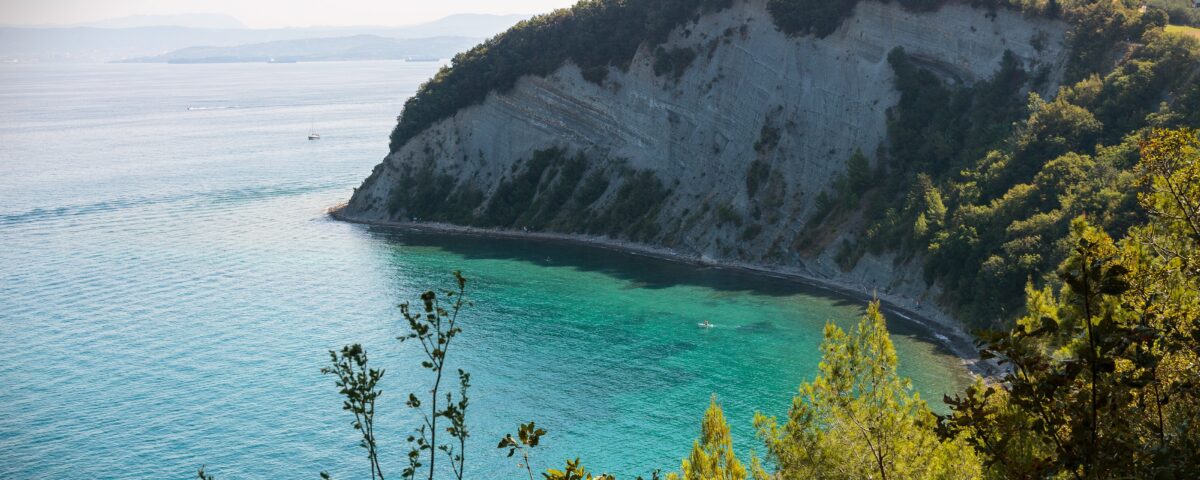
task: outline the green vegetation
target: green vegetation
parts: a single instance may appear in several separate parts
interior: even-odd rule
[[[1172,25],[1167,25],[1165,29],[1167,33],[1179,34],[1192,37],[1200,40],[1200,28],[1190,26]]]
[[[728,424],[714,394],[702,421],[700,438],[694,444],[689,456],[681,462],[681,474],[668,474],[666,478],[670,480],[743,480],[747,478],[747,471],[733,452],[732,439]]]
[[[902,259],[918,257],[924,260],[927,278],[944,286],[946,300],[960,317],[977,327],[1007,327],[1023,310],[1023,291],[1030,278],[1039,286],[1054,281],[1053,270],[1070,253],[1069,230],[1071,219],[1084,214],[1096,225],[1114,236],[1144,219],[1145,212],[1137,206],[1134,167],[1138,143],[1152,128],[1197,124],[1200,90],[1195,81],[1200,54],[1197,41],[1163,32],[1161,13],[1152,9],[1143,14],[1133,4],[1103,3],[1061,5],[1062,15],[1072,20],[1072,37],[1105,39],[1075,50],[1079,54],[1070,69],[1087,73],[1061,88],[1052,101],[1035,94],[1020,96],[1032,78],[1007,54],[995,78],[969,87],[949,87],[899,49],[889,56],[902,98],[889,113],[889,146],[867,188],[849,186],[851,174],[835,180],[832,190],[818,198],[814,223],[842,222],[861,214],[866,222],[856,243],[842,247],[844,266],[851,267],[864,252],[897,251]],[[1113,69],[1113,46],[1127,45],[1126,58]]]
[[[344,396],[343,409],[352,413],[355,419],[352,425],[362,436],[360,446],[367,450],[372,479],[383,479],[382,469],[378,460],[377,443],[374,430],[375,402],[382,393],[377,387],[378,383],[383,377],[384,371],[368,368],[368,356],[360,344],[354,344],[343,348],[340,352],[330,351],[331,366],[321,369],[322,374],[334,374],[337,378],[336,385],[339,389],[339,393]],[[205,478],[203,466],[198,476]]]
[[[627,237],[634,240],[649,240],[658,234],[660,227],[656,220],[663,204],[670,194],[657,177],[650,171],[637,171],[625,170],[623,173],[624,181],[606,210],[589,223],[588,233]]]
[[[1200,459],[1196,455],[1200,434],[1193,426],[1200,412],[1200,371],[1194,367],[1200,359],[1200,158],[1200,139],[1196,130],[1156,130],[1140,143],[1141,162],[1137,169],[1138,202],[1149,214],[1148,222],[1127,229],[1119,242],[1082,216],[1071,223],[1070,254],[1058,269],[1060,288],[1026,288],[1027,312],[1011,331],[988,335],[988,353],[1008,362],[1013,367],[998,386],[979,385],[954,398],[946,399],[955,411],[944,420],[945,431],[965,435],[986,460],[989,475],[998,478],[1177,478],[1200,469]]]
[[[1026,72],[1012,55],[1006,55],[994,78],[965,87],[950,86],[900,49],[888,55],[901,99],[888,114],[889,144],[874,164],[859,150],[848,157],[848,171],[817,199],[814,227],[862,224],[859,240],[840,244],[836,261],[848,268],[864,253],[889,251],[924,262],[927,278],[943,286],[946,302],[980,329],[984,357],[1007,366],[1002,378],[943,399],[952,411],[939,418],[897,373],[897,360],[877,302],[850,333],[828,325],[817,378],[800,386],[785,419],[756,415],[755,423],[768,462],[738,460],[720,407],[713,398],[690,454],[668,478],[698,479],[903,478],[1076,479],[1189,478],[1200,466],[1200,258],[1200,130],[1200,41],[1165,31],[1166,14],[1128,1],[1011,4],[1025,11],[1061,17],[1071,24],[1072,59],[1065,84],[1051,97],[1031,92],[1043,74]],[[507,227],[530,226],[649,239],[659,234],[655,220],[670,192],[652,172],[599,164],[554,148],[539,152],[509,173],[492,201],[425,166],[405,174],[390,203],[394,213],[466,219],[464,223]],[[427,292],[424,314],[404,315],[431,355],[423,367],[437,373],[429,418],[449,421],[451,442],[440,444],[429,428],[416,430],[407,478],[444,457],[463,478],[468,377],[461,372],[459,401],[437,409],[442,360],[455,330],[456,307],[444,312]],[[331,368],[368,456],[373,477],[384,476],[375,457],[374,401],[383,372],[368,368],[365,350],[353,345],[331,355]],[[771,1],[772,13],[788,33],[829,33],[853,7],[854,2]],[[589,33],[606,14],[629,13],[614,28],[676,25],[678,15],[648,23],[646,3],[591,1],[554,15]],[[497,445],[523,457],[522,474],[535,477],[530,455],[548,433],[530,421]],[[756,160],[745,178],[752,204],[774,190],[770,164]],[[541,475],[548,480],[612,479],[607,474],[592,475],[577,458]],[[534,21],[491,42],[543,39],[566,30]],[[743,216],[729,204],[705,205],[720,226],[742,226]],[[455,73],[442,72],[419,103],[438,97]],[[682,12],[720,3],[670,2],[661,12]],[[758,149],[778,141],[765,126]],[[461,307],[465,281],[459,275],[457,296],[448,294]],[[755,224],[742,229],[742,239],[756,238]],[[563,62],[552,51],[542,69]],[[908,3],[906,8],[933,8],[937,2]],[[457,99],[430,111],[453,112]],[[410,394],[409,406],[419,409],[425,402]]]
[[[403,213],[405,218],[415,218],[458,223],[469,223],[475,216],[475,211],[484,200],[484,193],[471,187],[456,187],[457,180],[451,175],[437,173],[432,162],[426,162],[412,171],[403,172],[392,192],[387,205],[389,214],[394,217]]]
[[[504,449],[508,449],[508,457],[512,457],[518,450],[522,455],[523,462],[518,466],[523,466],[528,474],[531,480],[533,480],[533,473],[529,458],[530,451],[540,444],[541,436],[547,434],[545,429],[537,428],[535,422],[532,421],[526,424],[519,425],[518,430],[518,436],[514,438],[511,434],[507,434],[500,441],[497,448]]]
[[[1200,8],[1193,7],[1193,0],[1150,0],[1145,3],[1149,6],[1163,10],[1168,14],[1170,22],[1173,24],[1196,27],[1200,27]]]
[[[391,151],[395,152],[413,137],[438,121],[450,117],[460,109],[482,102],[491,91],[503,92],[513,87],[519,78],[526,75],[546,76],[568,61],[578,66],[588,80],[599,83],[605,79],[610,68],[626,69],[641,45],[653,49],[662,44],[673,29],[701,13],[721,10],[731,5],[733,0],[587,0],[569,8],[534,17],[468,51],[455,56],[451,67],[444,68],[432,79],[422,85],[416,95],[407,101],[391,136]],[[677,78],[697,54],[690,50],[665,52],[662,74],[670,72]]]
[[[410,408],[421,412],[422,422],[408,438],[410,449],[407,456],[409,464],[402,472],[403,478],[414,479],[423,467],[428,466],[428,480],[434,480],[437,455],[445,454],[456,479],[463,480],[465,472],[465,446],[469,433],[465,421],[469,400],[470,374],[458,369],[459,389],[457,400],[452,392],[445,392],[441,389],[446,360],[452,342],[462,330],[458,325],[458,317],[466,303],[466,278],[459,272],[454,272],[457,288],[445,291],[441,296],[431,290],[421,295],[421,306],[415,312],[408,303],[400,304],[400,310],[408,325],[408,332],[396,338],[401,342],[417,341],[426,357],[419,366],[433,374],[432,387],[424,401],[414,393],[409,393],[406,405]],[[438,443],[438,418],[443,418],[450,424],[443,429],[453,439],[449,442]],[[421,455],[427,455],[428,464],[421,463]],[[446,404],[439,410],[438,404],[443,398]],[[428,411],[424,410],[423,403],[428,403]],[[365,352],[361,362],[366,363]],[[373,453],[374,441],[370,445]],[[380,469],[376,461],[375,470]]]
[[[485,202],[485,194],[469,182],[460,182],[448,174],[438,173],[429,161],[413,170],[403,172],[389,199],[389,214],[397,218],[448,222],[463,225],[498,228],[552,229],[563,232],[607,235],[635,240],[650,240],[660,233],[657,217],[670,193],[653,172],[628,168],[619,161],[600,166],[581,153],[570,155],[563,149],[553,148],[534,152],[531,158],[514,165],[511,176],[501,181],[490,199]],[[615,188],[610,201],[596,204],[611,188]]]
[[[896,375],[897,359],[878,302],[873,302],[855,329],[848,333],[831,324],[826,327],[818,376],[800,387],[784,422],[758,413],[754,422],[770,462],[767,466],[754,457],[747,468],[734,454],[728,426],[714,397],[704,417],[700,435],[674,479],[775,479],[836,478],[1025,479],[1186,478],[1200,469],[1200,431],[1193,427],[1200,416],[1200,278],[1200,131],[1189,129],[1153,129],[1137,142],[1135,174],[1136,202],[1146,217],[1123,230],[1119,241],[1081,215],[1071,220],[1067,255],[1057,268],[1058,282],[1052,287],[1025,286],[1026,313],[1011,330],[987,334],[984,356],[1012,365],[1000,382],[989,385],[980,381],[959,395],[944,398],[952,412],[936,418],[907,380]],[[370,368],[364,348],[354,344],[331,354],[332,366],[323,371],[338,374],[338,390],[347,398],[344,408],[355,414],[354,428],[361,433],[373,478],[384,478],[375,458],[374,402],[382,393],[377,384],[384,372]],[[433,291],[422,295],[423,310],[415,314],[403,307],[411,331],[400,338],[420,341],[429,358],[420,367],[440,373],[451,338],[458,333],[457,313],[464,304],[466,279],[456,274],[457,288],[442,295],[452,306],[443,309]],[[431,479],[437,451],[449,458],[455,477],[464,478],[465,461],[452,447],[429,436],[424,425],[403,476],[415,479],[417,469],[427,467]],[[530,454],[548,433],[531,422],[501,439],[497,447],[522,454],[524,473],[533,478]],[[450,419],[449,431],[460,453],[466,441],[466,376],[463,372],[460,401],[440,411],[432,406],[432,416]],[[609,474],[592,475],[577,458],[542,474],[548,480],[614,479]],[[421,402],[410,393],[409,406],[419,409]],[[198,478],[215,480],[202,466]],[[439,381],[435,380],[431,394],[437,399]],[[427,451],[429,464],[420,462]]]
[[[781,30],[790,35],[804,35],[813,34],[819,37],[826,37],[839,27],[842,21],[853,13],[858,0],[839,0],[835,1],[815,0],[771,0],[768,4],[768,8],[773,17],[776,24]]]
[[[761,128],[760,137],[754,145],[754,150],[761,153],[764,153],[773,149],[777,146],[781,138],[780,130],[768,123]]]
[[[743,220],[742,216],[736,211],[732,205],[722,204],[717,207],[716,214],[717,225],[733,224],[735,226],[739,226],[742,224]]]
[[[872,170],[868,159],[860,150],[856,150],[847,161],[847,172],[836,176],[831,183],[832,187],[830,191],[821,191],[815,200],[815,209],[808,221],[810,227],[814,227],[820,224],[836,212],[847,215],[857,210],[860,206],[864,193],[869,193],[875,184],[876,177],[881,175],[880,171]],[[818,229],[810,228],[807,235],[802,236],[796,241],[797,245],[809,245],[813,240],[812,235],[820,233]],[[854,255],[847,254],[846,266],[852,266],[854,260],[861,255],[861,247],[859,253]],[[842,250],[855,250],[851,246],[845,245]]]
[[[687,47],[675,47],[668,49],[660,46],[655,49],[655,59],[653,67],[656,75],[661,76],[668,74],[675,80],[679,79],[695,59],[697,54],[693,48]]]
[[[834,32],[846,18],[852,15],[859,0],[769,0],[768,7],[776,25],[787,34],[799,36],[811,34],[822,38]],[[924,11],[935,10],[945,3],[945,0],[898,0],[904,8],[913,11]]]
[[[771,169],[770,165],[763,161],[757,159],[752,161],[749,167],[746,178],[746,191],[750,197],[754,197],[759,192],[759,187],[765,184],[771,177]]]
[[[848,334],[833,324],[826,325],[818,376],[811,382],[801,385],[783,424],[774,418],[759,414],[754,419],[760,437],[764,440],[769,457],[777,467],[776,478],[972,479],[980,477],[980,463],[963,437],[938,438],[936,418],[919,395],[913,392],[910,382],[896,374],[897,359],[878,302],[873,302],[855,330]],[[755,478],[772,478],[760,470]]]
[[[547,216],[553,216],[558,208],[562,206],[561,202],[548,205],[544,202],[536,208],[532,208],[536,198],[543,190],[557,198],[570,194],[579,180],[586,162],[580,158],[568,160],[561,149],[535,151],[532,159],[524,165],[524,169],[507,181],[502,182],[492,197],[484,213],[484,221],[491,226],[510,226],[516,224],[519,220],[544,222]],[[567,174],[559,181],[554,181],[560,170],[567,170]]]

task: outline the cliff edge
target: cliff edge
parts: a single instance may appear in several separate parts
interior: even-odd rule
[[[529,75],[413,135],[393,150],[338,214],[345,219],[367,222],[437,222],[475,227],[578,235],[646,245],[713,262],[758,266],[834,283],[878,296],[938,321],[953,322],[935,303],[939,293],[922,279],[920,260],[868,255],[846,272],[834,262],[835,248],[850,229],[811,232],[818,196],[847,171],[849,160],[858,150],[874,165],[886,152],[888,112],[900,100],[889,55],[896,50],[949,85],[969,85],[992,78],[1007,58],[1026,72],[1041,72],[1036,89],[1048,97],[1060,84],[1068,58],[1064,25],[1057,21],[951,3],[931,11],[911,12],[898,4],[864,0],[828,36],[789,36],[776,27],[765,0],[745,0],[697,16],[675,27],[660,45],[641,45],[627,67],[611,66],[599,76],[568,61],[547,75]],[[799,245],[800,237],[819,238],[815,245]]]

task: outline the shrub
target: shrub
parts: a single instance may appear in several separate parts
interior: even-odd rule
[[[774,127],[767,123],[762,128],[760,132],[760,137],[754,145],[754,150],[761,153],[767,152],[777,146],[781,138],[779,129]]]
[[[719,225],[723,225],[727,223],[731,223],[739,227],[742,223],[742,217],[731,205],[723,204],[717,207],[716,216]]]
[[[756,159],[752,161],[748,170],[746,178],[746,187],[748,195],[752,197],[756,195],[761,185],[765,184],[769,180],[771,172],[771,167],[765,162]]]
[[[655,51],[654,71],[656,75],[661,76],[671,73],[672,79],[677,80],[683,75],[696,57],[696,51],[689,47],[674,47],[669,50],[659,46]]]

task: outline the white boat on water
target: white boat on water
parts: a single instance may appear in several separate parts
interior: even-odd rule
[[[310,132],[308,136],[308,140],[312,141],[319,140],[321,138],[319,133],[315,132],[315,120],[310,123]]]
[[[308,140],[319,140],[321,136],[317,133],[313,132],[308,135]]]

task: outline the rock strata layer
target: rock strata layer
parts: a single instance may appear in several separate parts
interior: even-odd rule
[[[932,317],[945,317],[932,306],[936,293],[921,280],[919,265],[868,256],[851,273],[838,270],[832,258],[843,234],[831,232],[823,236],[831,247],[806,255],[794,246],[815,209],[817,195],[846,170],[847,159],[857,148],[874,160],[886,141],[886,111],[899,101],[887,55],[896,47],[947,82],[968,84],[992,77],[1009,51],[1027,71],[1047,74],[1043,95],[1053,93],[1067,59],[1063,23],[1000,10],[994,12],[951,3],[934,12],[910,13],[894,2],[860,1],[853,15],[828,37],[788,37],[774,26],[764,0],[747,0],[677,28],[658,52],[643,47],[626,72],[613,68],[601,85],[584,79],[579,69],[568,63],[547,77],[524,76],[509,92],[495,94],[420,133],[381,163],[339,214],[348,219],[375,222],[428,220],[504,229],[583,234],[664,247],[695,258],[771,266],[877,293]],[[655,74],[656,58],[679,50],[695,54],[684,69]]]

